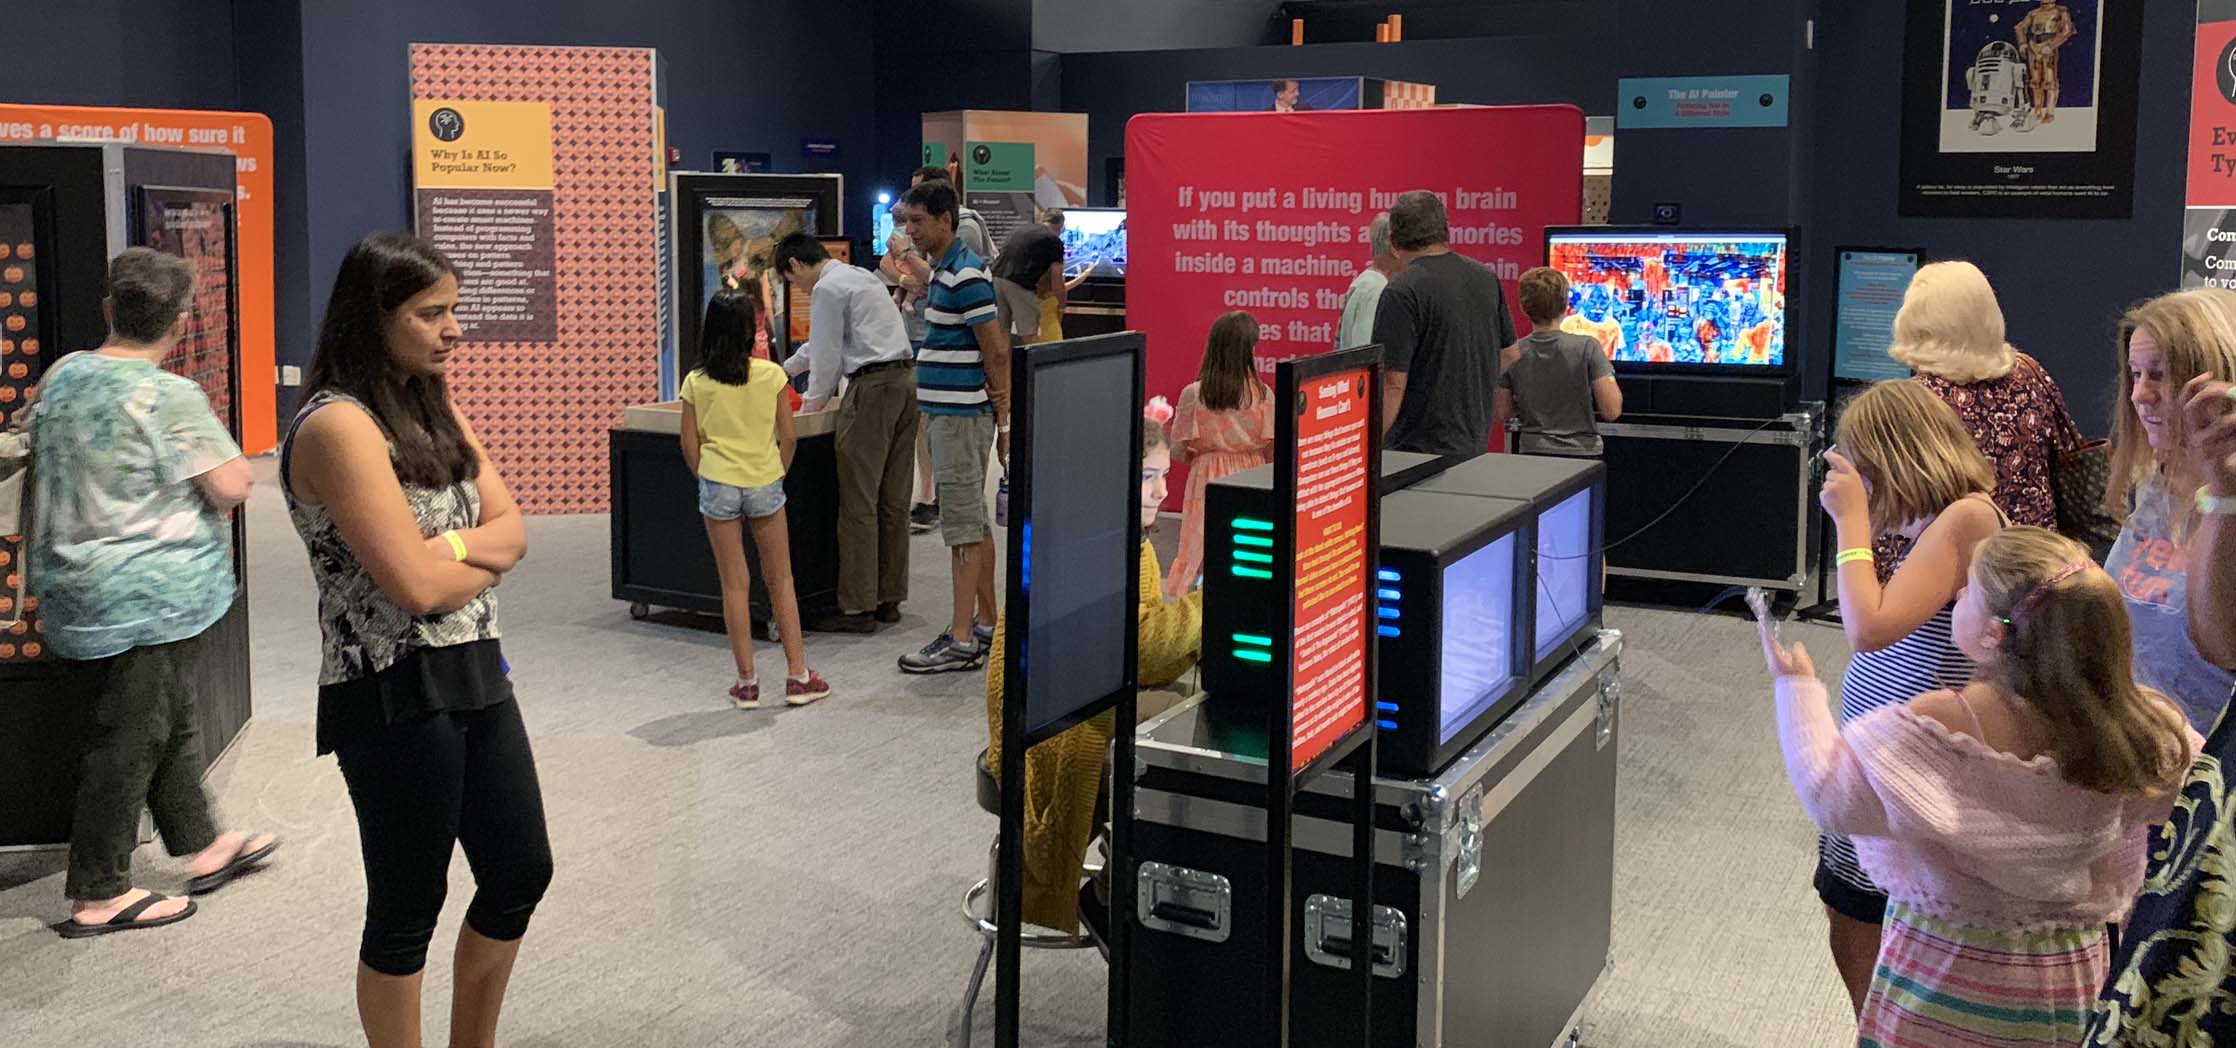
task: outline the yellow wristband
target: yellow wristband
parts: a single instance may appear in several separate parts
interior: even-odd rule
[[[1857,547],[1839,551],[1836,557],[1836,567],[1844,566],[1853,562],[1871,562],[1874,558],[1874,552],[1869,548]]]
[[[464,541],[457,531],[453,530],[444,533],[442,537],[447,540],[454,554],[455,560],[462,563],[468,559],[468,550]]]
[[[2219,496],[2211,495],[2201,488],[2196,492],[2195,501],[2197,512],[2202,515],[2213,516],[2236,516],[2236,496]]]

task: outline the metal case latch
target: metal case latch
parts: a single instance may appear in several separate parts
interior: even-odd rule
[[[1138,867],[1137,890],[1137,916],[1141,926],[1212,943],[1226,942],[1233,925],[1233,894],[1229,880],[1225,876],[1154,862],[1141,862]]]
[[[1457,867],[1455,884],[1456,898],[1464,899],[1478,881],[1482,870],[1483,816],[1482,810],[1485,797],[1484,787],[1478,786],[1463,799],[1457,819],[1456,862]]]
[[[1351,969],[1352,902],[1346,898],[1315,894],[1307,897],[1304,919],[1304,948],[1309,959],[1321,965],[1341,970]],[[1373,950],[1375,976],[1397,979],[1405,973],[1408,930],[1405,914],[1392,907],[1377,905],[1373,909]]]
[[[1595,750],[1602,749],[1612,740],[1622,688],[1619,671],[1608,675],[1601,683],[1598,697]]]

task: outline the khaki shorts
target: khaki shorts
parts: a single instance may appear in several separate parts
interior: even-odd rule
[[[992,280],[997,296],[1003,327],[1015,338],[1037,340],[1041,325],[1040,302],[1035,291],[1007,279],[998,277]]]
[[[950,547],[968,546],[991,537],[985,490],[988,462],[996,437],[996,424],[991,413],[964,415],[925,413],[928,450],[933,464],[943,540]]]

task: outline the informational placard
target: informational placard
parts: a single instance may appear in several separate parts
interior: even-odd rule
[[[1618,86],[1617,124],[1622,129],[1766,128],[1783,127],[1788,123],[1790,80],[1786,75],[1744,75],[1620,79]]]
[[[1379,419],[1369,398],[1370,370],[1362,368],[1304,379],[1296,410],[1297,502],[1294,512],[1294,605],[1292,659],[1291,771],[1305,767],[1368,720],[1366,647],[1370,639],[1366,618],[1369,563],[1367,512],[1374,497],[1368,468],[1373,424]]]
[[[2182,253],[2181,286],[2236,288],[2236,0],[2199,0],[2191,73],[2188,161]]]
[[[1005,142],[971,141],[965,147],[965,201],[985,222],[992,245],[997,251],[1012,231],[1036,219],[1035,184],[1035,144],[1030,142]]]
[[[42,349],[40,317],[41,299],[35,238],[37,213],[31,202],[0,200],[0,418],[11,416],[19,409],[32,383]],[[14,589],[22,564],[22,536],[0,536],[0,622],[11,623],[0,635],[0,665],[41,660],[46,653],[35,610],[14,608]]]
[[[1843,381],[1871,382],[1909,377],[1908,368],[1887,354],[1893,343],[1893,326],[1909,284],[1922,262],[1922,252],[1916,250],[1843,248],[1836,252],[1836,297],[1834,305],[1834,378]]]
[[[234,400],[233,365],[234,349],[233,194],[225,191],[143,187],[138,201],[141,245],[185,258],[195,268],[195,291],[189,302],[189,321],[178,349],[164,360],[164,368],[195,382],[209,401],[214,412],[238,439],[241,424]]]
[[[558,339],[557,314],[552,119],[550,103],[415,99],[414,104],[416,229],[460,267],[461,290],[457,316],[464,341],[551,342]]]

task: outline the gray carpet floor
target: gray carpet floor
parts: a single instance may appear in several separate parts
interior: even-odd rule
[[[558,870],[514,976],[501,1041],[524,1048],[631,1046],[911,1046],[940,1044],[978,946],[957,913],[960,890],[980,875],[993,821],[972,803],[972,757],[984,744],[981,676],[902,677],[892,659],[928,639],[944,616],[945,558],[932,535],[915,540],[915,593],[902,625],[875,637],[813,636],[810,657],[837,689],[829,701],[800,710],[731,711],[722,695],[731,670],[720,631],[674,617],[636,623],[608,595],[608,530],[603,516],[533,519],[530,558],[501,591],[505,642],[538,756]],[[355,827],[334,762],[312,756],[317,642],[309,573],[265,465],[249,514],[256,717],[209,780],[228,824],[279,832],[286,840],[272,867],[207,900],[200,915],[174,928],[71,943],[46,928],[64,915],[60,854],[0,856],[0,1045],[21,1048],[94,1044],[290,1048],[359,1044],[351,981],[363,894]],[[1601,1048],[1842,1045],[1853,1035],[1823,943],[1823,923],[1808,884],[1814,836],[1783,783],[1761,663],[1750,625],[1736,617],[1617,605],[1607,621],[1627,634],[1614,968],[1585,1014],[1583,1043]],[[1101,1045],[1103,970],[1093,954],[1027,955],[1026,1045]],[[427,977],[428,1044],[445,1043],[448,945],[472,886],[461,860]],[[181,890],[180,866],[151,844],[138,857],[143,884]],[[1836,674],[1846,647],[1835,630],[1788,626]],[[760,672],[777,680],[782,656],[765,646]],[[978,1022],[987,1044],[992,991]]]

